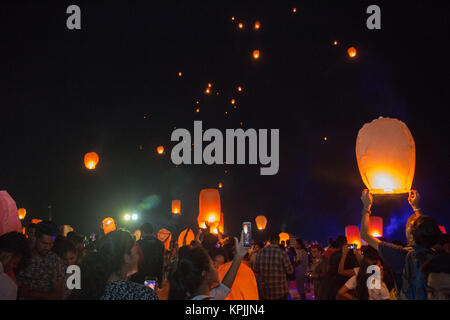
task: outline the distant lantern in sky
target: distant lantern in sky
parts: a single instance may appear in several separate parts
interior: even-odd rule
[[[354,47],[350,47],[347,51],[350,58],[352,58],[356,57],[357,53],[357,51]]]
[[[205,94],[210,94],[210,88],[208,87],[207,89],[206,87]]]
[[[195,235],[192,229],[189,228],[182,230],[178,237],[178,247],[180,248],[184,246],[190,245],[191,242],[195,240]]]
[[[261,215],[255,218],[256,225],[258,230],[264,230],[266,228],[267,222],[267,218],[265,216]]]
[[[181,200],[172,200],[172,213],[175,214],[180,214],[181,212]]]
[[[283,240],[286,243],[290,238],[289,234],[287,233],[283,233],[285,232],[279,234],[280,241],[280,245]]]
[[[336,47],[338,45],[338,41],[335,40],[333,43]]]
[[[231,104],[234,105],[236,101],[234,100],[236,99],[231,99]]]
[[[244,26],[243,23],[239,23],[238,25],[239,29],[243,29]]]
[[[158,231],[157,236],[158,239],[164,244],[165,250],[169,250],[170,248],[170,244],[172,236],[170,231],[164,228],[162,228],[162,229]]]
[[[220,221],[221,206],[220,201],[220,197],[219,193],[217,189],[204,189],[200,191],[199,200],[199,213],[198,220],[200,229],[204,226],[204,222],[208,222],[211,226],[214,222],[215,223]]]
[[[164,152],[164,147],[162,146],[158,146],[157,149],[157,153],[159,154],[163,154]]]
[[[212,84],[210,83],[208,83],[208,88],[211,88],[212,86]]]
[[[260,51],[258,50],[254,50],[253,53],[253,58],[255,59],[259,59],[260,55]]]
[[[238,86],[237,89],[239,92],[243,92],[241,91],[243,90],[241,86]]]
[[[360,232],[358,226],[354,225],[350,225],[352,226],[346,226],[345,229],[345,235],[347,239],[348,244],[356,244],[359,249],[361,246],[361,241]]]
[[[95,168],[99,161],[99,157],[97,153],[93,152],[91,152],[85,154],[84,161],[85,167],[90,170],[96,169]]]
[[[235,19],[234,15],[233,17],[232,15],[231,20],[234,21]]]
[[[359,170],[363,181],[372,194],[405,193],[409,193],[411,189],[415,168],[415,142],[408,128],[402,121],[391,118],[383,118],[382,117],[365,124],[359,131],[356,143],[356,156]]]
[[[383,235],[383,220],[381,217],[375,216],[370,216],[369,233],[370,234],[375,237],[382,237]]]
[[[197,112],[195,113],[199,113],[200,111],[200,109],[198,107],[195,111]]]
[[[116,225],[114,219],[110,217],[106,218],[102,221],[102,228],[104,232],[105,235],[112,231],[116,230]]]
[[[297,8],[294,7],[292,10],[295,14],[297,12]]]
[[[326,137],[324,137],[324,141],[327,141],[329,139]]]
[[[21,208],[19,209],[18,210],[18,216],[20,220],[23,220],[25,218],[26,214],[26,210],[25,208]]]
[[[261,26],[260,22],[258,21],[256,21],[254,25],[254,29],[257,30],[259,30]]]
[[[219,188],[222,188],[223,186],[224,185],[220,182],[218,185]]]
[[[180,72],[178,74],[180,78],[182,76],[182,72]]]

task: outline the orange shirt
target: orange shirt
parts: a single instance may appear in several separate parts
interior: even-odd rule
[[[259,300],[258,289],[256,279],[253,271],[245,264],[242,262],[239,268],[234,282],[230,293],[225,300]],[[219,280],[222,281],[225,275],[231,266],[232,262],[230,261],[219,266],[218,268]]]

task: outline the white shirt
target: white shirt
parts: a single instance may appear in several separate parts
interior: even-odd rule
[[[2,263],[0,261],[0,300],[16,300],[17,298],[17,291],[18,287],[17,286],[14,282],[4,271]]]
[[[223,284],[221,282],[220,285],[210,290],[210,294],[209,296],[203,295],[196,296],[191,299],[192,300],[203,300],[207,299],[214,300],[224,300],[228,296],[231,291],[232,290]]]
[[[368,289],[369,299],[370,300],[387,300],[390,298],[390,294],[388,289],[384,281],[381,281],[381,288],[379,289]],[[355,275],[350,278],[345,284],[345,285],[348,289],[352,290],[356,289],[357,283],[357,277],[359,270],[359,268],[354,268]]]

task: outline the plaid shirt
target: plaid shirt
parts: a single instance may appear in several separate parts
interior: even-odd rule
[[[254,267],[254,271],[259,274],[259,283],[261,291],[261,299],[268,300],[274,300],[279,299],[288,294],[289,289],[286,275],[294,273],[294,268],[290,262],[287,253],[277,245],[271,245],[264,248],[258,252]]]

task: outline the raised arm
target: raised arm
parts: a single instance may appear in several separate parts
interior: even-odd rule
[[[371,212],[371,208],[373,200],[372,194],[370,193],[368,189],[362,191],[361,200],[363,204],[361,225],[361,238],[365,241],[372,247],[378,250],[378,244],[381,242],[377,238],[369,234],[370,216]]]
[[[241,233],[241,239],[239,243],[236,237],[235,239],[234,237],[236,249],[236,253],[232,261],[232,263],[230,267],[224,277],[222,281],[222,285],[223,284],[229,288],[231,288],[233,284],[241,263],[243,258],[246,254],[248,252],[248,248],[244,247],[243,244],[243,230]]]
[[[344,246],[342,249],[342,254],[339,265],[338,269],[338,273],[341,275],[349,277],[350,277],[356,274],[355,273],[353,269],[344,269],[344,267],[347,255],[349,251],[349,247],[348,246]]]

